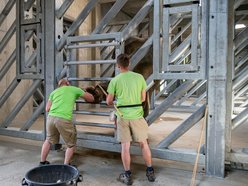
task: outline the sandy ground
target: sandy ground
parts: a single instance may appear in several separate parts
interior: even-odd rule
[[[21,185],[21,181],[25,176],[28,171],[37,166],[40,158],[40,147],[41,143],[37,142],[34,143],[29,140],[23,140],[24,142],[17,141],[13,138],[4,138],[0,137],[0,186],[16,186]],[[118,182],[116,179],[123,170],[119,152],[115,153],[102,151],[79,148],[76,153],[73,159],[73,163],[77,165],[78,169],[83,177],[83,182],[77,184],[80,186],[120,186],[124,184]],[[132,170],[134,178],[134,182],[133,185],[138,186],[166,186],[164,185],[173,186],[185,186],[190,185],[192,175],[193,165],[185,163],[155,159],[153,159],[157,180],[153,183],[149,183],[145,175],[145,167],[142,158],[139,156],[132,156]],[[213,178],[205,176],[201,166],[199,167],[196,179],[196,185],[205,186],[247,186],[248,182],[248,171],[241,171],[237,170],[228,172],[227,177],[223,179]],[[49,161],[54,164],[62,164],[64,156],[64,150],[59,151],[51,151],[48,158]]]

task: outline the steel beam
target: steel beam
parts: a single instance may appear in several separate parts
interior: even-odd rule
[[[247,74],[248,68],[248,66],[247,66],[244,68],[238,73],[233,81],[233,88],[234,92],[237,92],[238,88],[247,82],[248,78],[248,72]]]
[[[248,105],[248,100],[245,101],[245,102],[240,105],[240,107],[247,107]]]
[[[164,4],[169,5],[167,4],[172,4],[185,3],[190,3],[191,1],[191,3],[195,1],[196,0],[163,0]]]
[[[156,100],[167,90],[176,82],[178,81],[174,79],[175,80],[172,80],[164,87],[162,91],[161,91],[155,96],[155,100]]]
[[[176,90],[172,93],[157,107],[146,117],[146,119],[149,125],[150,125],[161,115],[170,107],[180,98],[195,85],[197,81],[189,80],[188,81],[179,86]]]
[[[67,38],[75,32],[86,18],[94,7],[95,5],[99,0],[90,0],[88,3],[76,19],[60,40],[57,46],[58,51],[59,51],[63,48],[66,43]]]
[[[43,0],[43,10],[44,10],[42,22],[43,26],[43,33],[47,33],[42,36],[42,48],[44,48],[43,59],[42,63],[44,64],[44,68],[45,74],[44,72],[45,86],[45,101],[46,103],[48,99],[50,94],[56,87],[56,76],[57,70],[56,72],[56,67],[59,63],[60,62],[62,63],[63,61],[58,61],[57,58],[59,56],[55,55],[59,52],[56,51],[57,35],[58,37],[57,32],[59,32],[59,28],[57,27],[61,26],[55,21],[56,17],[55,15],[56,9],[56,1],[52,0],[52,1]],[[46,137],[46,116],[45,114],[44,121],[44,140]]]
[[[26,2],[24,2],[24,10],[28,11],[32,6],[34,4],[35,0],[29,0]]]
[[[66,65],[82,65],[97,64],[115,64],[116,62],[116,60],[90,60],[90,61],[88,60],[86,61],[68,61],[63,63]]]
[[[0,54],[8,42],[14,34],[16,30],[16,21],[14,21],[4,36],[1,40],[0,45]]]
[[[7,4],[5,6],[2,11],[0,15],[0,26],[1,26],[4,20],[11,10],[14,5],[16,1],[17,0],[8,0]]]
[[[96,41],[113,40],[121,40],[121,34],[117,32],[112,32],[112,33],[96,34],[87,35],[81,36],[71,36],[67,38],[67,45],[69,45],[79,42],[85,42]]]
[[[34,63],[38,61],[36,60],[37,58],[37,51],[34,51],[31,55],[27,60],[25,63],[25,66],[23,67],[27,68],[31,68],[32,66],[32,65],[36,64]]]
[[[59,7],[60,8],[56,10],[56,15],[58,19],[61,19],[67,10],[74,1],[75,0],[64,0],[63,4]]]
[[[73,77],[69,77],[68,80],[71,81],[109,81],[113,78],[111,77],[97,77],[89,78],[91,77],[81,78]]]
[[[236,0],[234,6],[235,11],[241,4],[244,4],[242,3],[246,1],[244,0]]]
[[[122,34],[124,40],[125,40],[129,37],[133,30],[137,28],[137,27],[143,20],[147,15],[151,9],[153,5],[154,1],[155,0],[148,0],[135,16],[129,23],[123,31]]]
[[[161,45],[160,41],[161,27],[162,27],[161,22],[161,9],[162,1],[160,0],[156,0],[158,1],[154,1],[154,5],[153,20],[153,31],[154,29],[153,38],[153,78],[156,79],[157,79],[158,75],[160,71],[161,55],[161,49],[160,45]],[[157,55],[154,55],[155,54]]]
[[[108,112],[103,112],[89,111],[84,111],[80,110],[82,111],[73,111],[74,114],[81,114],[96,115],[104,116],[108,116],[111,114]]]
[[[10,84],[9,86],[5,91],[0,98],[0,108],[2,107],[5,102],[10,97],[14,90],[17,86],[21,80],[19,80],[15,78]]]
[[[237,73],[238,69],[248,61],[248,52],[247,54],[240,59],[241,60],[235,61],[235,73]]]
[[[246,93],[247,93],[248,89],[248,84],[247,84],[239,90],[234,96],[234,99],[236,99]]]
[[[112,19],[118,14],[121,9],[126,3],[129,0],[117,0],[113,6],[111,8],[101,20],[96,27],[92,33],[93,34],[101,33]]]
[[[30,88],[24,95],[20,101],[19,101],[11,112],[0,126],[2,129],[3,127],[7,128],[15,117],[19,112],[25,104],[33,94],[40,85],[41,81],[39,80],[35,80]]]
[[[137,64],[141,61],[149,51],[153,43],[153,35],[151,35],[148,39],[138,50],[131,58],[130,61],[131,64],[129,68],[131,69],[129,70],[133,70]]]
[[[2,135],[18,138],[30,139],[39,141],[43,141],[44,139],[43,134],[38,131],[26,132],[28,131],[19,131],[15,128],[11,128],[11,131],[10,128],[6,129],[4,128],[0,128],[0,135]]]
[[[108,135],[104,134],[95,133],[91,133],[78,131],[77,134],[77,139],[90,140],[98,141],[111,142],[115,143],[117,142],[115,137],[113,136]]]
[[[235,37],[234,41],[234,45],[235,49],[239,47],[241,44],[247,40],[248,31],[248,27],[247,27]]]
[[[206,105],[203,105],[195,112],[180,125],[173,131],[164,139],[159,143],[157,147],[160,148],[167,148],[180,137],[184,134],[192,127],[204,117],[205,113]]]
[[[83,126],[97,127],[108,128],[114,128],[116,127],[112,124],[108,124],[98,123],[94,123],[90,122],[92,123],[84,122],[80,122],[77,121],[73,122],[73,124]]]
[[[232,120],[232,130],[235,129],[243,123],[248,119],[248,107],[244,110],[238,115],[234,118]]]
[[[238,55],[241,51],[247,47],[248,43],[248,39],[246,39],[243,43],[242,41],[242,45],[241,43],[236,49],[235,47],[235,55]]]
[[[195,68],[192,70],[198,70],[199,67],[198,66],[199,63],[198,58],[199,54],[198,56],[199,40],[198,42],[199,36],[199,5],[199,1],[198,3],[192,4],[192,25],[191,30],[192,28],[191,39],[191,62],[190,64]]]
[[[195,106],[202,100],[207,96],[207,92],[206,91],[198,97],[191,105],[191,106]]]
[[[20,128],[20,131],[27,131],[38,118],[44,111],[45,113],[45,101],[43,100],[42,102],[34,112],[31,117],[32,118],[29,118],[27,122]]]
[[[198,83],[197,84],[197,85],[190,90],[184,97],[177,102],[177,105],[180,105],[185,101],[191,96],[192,96],[192,94],[196,91],[205,83],[206,83],[206,80],[202,80]]]
[[[171,54],[167,54],[169,55],[169,59],[168,63],[172,63],[179,59],[180,55],[181,57],[183,53],[185,53],[191,44],[192,36],[190,35],[174,50]],[[168,67],[169,69],[169,66]]]
[[[211,0],[209,2],[209,46],[208,50],[209,68],[208,93],[208,103],[209,109],[206,145],[206,174],[212,176],[221,177],[225,177],[225,168],[226,152],[230,151],[231,133],[232,98],[232,65],[234,61],[233,53],[234,21],[233,1]]]
[[[240,152],[233,152],[228,154],[229,160],[229,161],[238,163],[247,165],[248,163],[248,155],[244,153]]]
[[[55,8],[55,2],[53,1],[48,1],[44,0],[44,11],[45,9],[44,16],[44,33],[46,33],[44,36],[44,43],[43,43],[45,51],[45,55],[43,59],[43,63],[45,64],[45,99],[47,102],[50,93],[55,89],[55,62],[55,26],[54,22]]]
[[[151,147],[151,151],[152,155],[153,158],[157,158],[169,160],[173,160],[190,163],[194,163],[196,158],[196,153],[189,152],[185,151],[174,150],[164,149],[159,149]],[[105,142],[100,140],[86,140],[78,139],[76,144],[82,147],[93,149],[104,150],[114,152],[120,152],[121,150],[121,145],[118,143],[109,142]],[[134,155],[141,155],[141,150],[139,146],[136,146],[132,145],[130,149],[130,153]],[[198,163],[204,165],[204,155],[200,154]]]
[[[2,79],[8,71],[16,59],[16,51],[15,49],[7,60],[5,64],[3,66],[0,71],[0,82]]]
[[[117,46],[120,44],[117,42],[110,42],[106,43],[108,42],[105,42],[101,43],[88,44],[84,44],[70,45],[65,48],[67,49],[71,49],[86,48],[92,48],[99,47],[103,47],[108,46],[106,47],[113,46]]]

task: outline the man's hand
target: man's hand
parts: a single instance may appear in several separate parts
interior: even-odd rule
[[[86,93],[82,96],[80,96],[88,102],[94,102],[94,98],[93,95],[87,92],[84,92]]]
[[[52,101],[48,100],[46,106],[46,112],[49,112],[52,105]]]
[[[108,94],[106,100],[107,105],[113,105],[114,104],[113,100],[114,102],[114,95],[112,94]]]

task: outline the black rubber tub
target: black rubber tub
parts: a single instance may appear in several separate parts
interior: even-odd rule
[[[23,178],[22,183],[22,185],[33,186],[66,186],[71,185],[76,186],[78,182],[82,182],[82,177],[79,173],[78,169],[72,166],[68,165],[45,165],[43,166],[37,167],[32,169],[25,174],[25,178]]]

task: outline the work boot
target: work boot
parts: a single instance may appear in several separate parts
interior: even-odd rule
[[[120,177],[116,179],[121,182],[126,184],[127,185],[132,185],[133,182],[131,174],[130,175],[124,174],[126,173],[122,173],[118,176]]]
[[[44,162],[40,162],[39,165],[40,166],[47,165],[51,163],[48,161],[42,161]]]
[[[150,171],[147,167],[146,171],[146,175],[148,179],[149,182],[154,182],[156,178],[154,173],[154,169],[152,168],[150,168]]]

